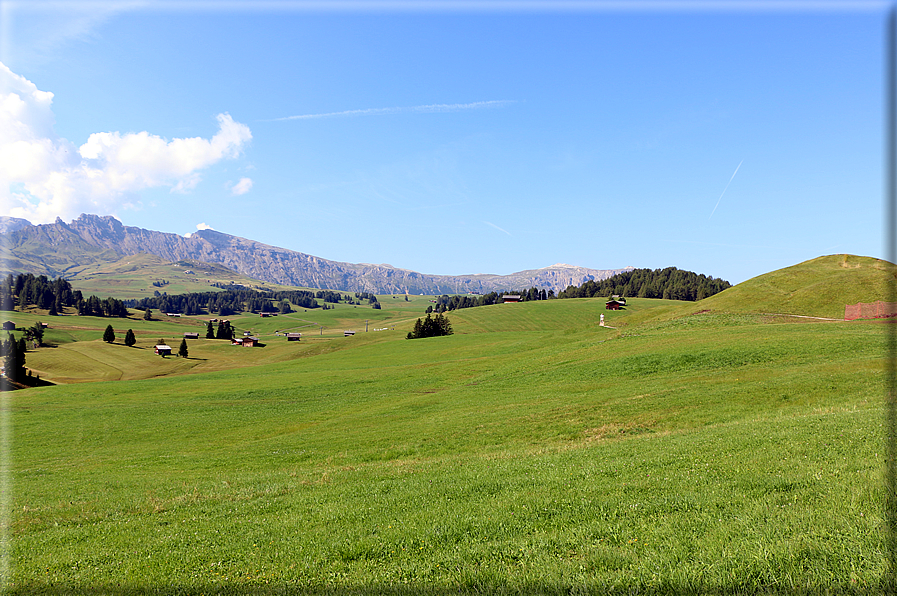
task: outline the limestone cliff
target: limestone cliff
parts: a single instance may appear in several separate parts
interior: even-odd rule
[[[114,261],[122,256],[148,252],[169,261],[194,260],[221,265],[255,279],[286,285],[349,291],[363,291],[376,293],[451,294],[537,288],[552,289],[556,292],[591,279],[600,280],[626,269],[597,270],[560,264],[549,267],[504,275],[477,274],[458,276],[429,275],[385,265],[355,264],[332,261],[211,230],[201,230],[187,237],[124,225],[114,217],[84,214],[68,224],[57,218],[56,223],[34,226],[28,225],[0,235],[6,254],[3,270],[59,276],[100,261]]]

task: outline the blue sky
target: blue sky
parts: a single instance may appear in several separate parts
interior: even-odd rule
[[[507,273],[561,262],[600,269],[674,266],[737,282],[827,253],[884,256],[883,193],[883,40],[886,3],[767,3],[761,11],[743,3],[636,3],[624,10],[616,3],[573,3],[563,11],[541,3],[349,3],[332,10],[307,2],[221,5],[217,3],[3,2],[0,54],[0,213],[43,223],[85,212],[116,215],[124,224],[187,235],[203,226],[336,261],[382,263],[432,274]]]

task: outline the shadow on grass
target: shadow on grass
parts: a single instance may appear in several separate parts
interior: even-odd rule
[[[47,380],[34,377],[26,377],[25,382],[12,381],[3,376],[0,380],[0,391],[7,391],[25,389],[34,387],[55,386],[56,384]]]

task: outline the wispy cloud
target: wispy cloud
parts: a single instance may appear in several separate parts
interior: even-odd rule
[[[231,194],[235,196],[241,195],[245,194],[250,191],[253,185],[253,181],[249,177],[244,177],[239,180],[236,184],[231,187]]]
[[[516,103],[516,100],[493,100],[459,104],[432,104],[415,106],[361,109],[324,113],[296,115],[266,120],[262,120],[269,122],[280,121],[342,117],[388,115],[404,113],[441,113],[505,107],[510,104]]]
[[[492,223],[487,221],[483,221],[486,225],[490,226],[510,236],[512,236],[509,232],[498,226]]]
[[[31,0],[25,1],[12,0],[0,2],[0,61],[32,70],[57,59],[71,44],[90,42],[98,36],[98,32],[107,22],[123,13],[139,10],[147,6],[146,0],[94,1],[60,2],[52,0]]]

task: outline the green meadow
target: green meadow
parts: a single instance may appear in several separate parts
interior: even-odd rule
[[[183,330],[204,330],[206,318],[115,322],[116,344],[99,341],[107,319],[41,317],[41,313],[2,313],[20,325],[49,319],[51,347],[28,352],[26,364],[60,385],[5,393],[12,423],[9,594],[635,594],[876,593],[882,590],[887,557],[883,520],[885,322],[800,319],[780,314],[824,315],[854,298],[789,289],[789,310],[751,309],[752,295],[739,299],[738,286],[697,304],[632,298],[623,312],[605,311],[602,299],[573,299],[490,306],[449,312],[455,335],[419,340],[403,339],[430,298],[380,296],[382,310],[343,305],[271,318],[233,317],[238,330],[252,331],[267,343],[264,348],[239,348],[214,340],[191,340],[189,359],[154,357],[150,346],[162,337],[176,348]],[[276,334],[300,328],[304,337],[297,345]],[[861,262],[860,272],[877,280],[883,270]],[[137,332],[137,347],[121,344],[127,327]]]

